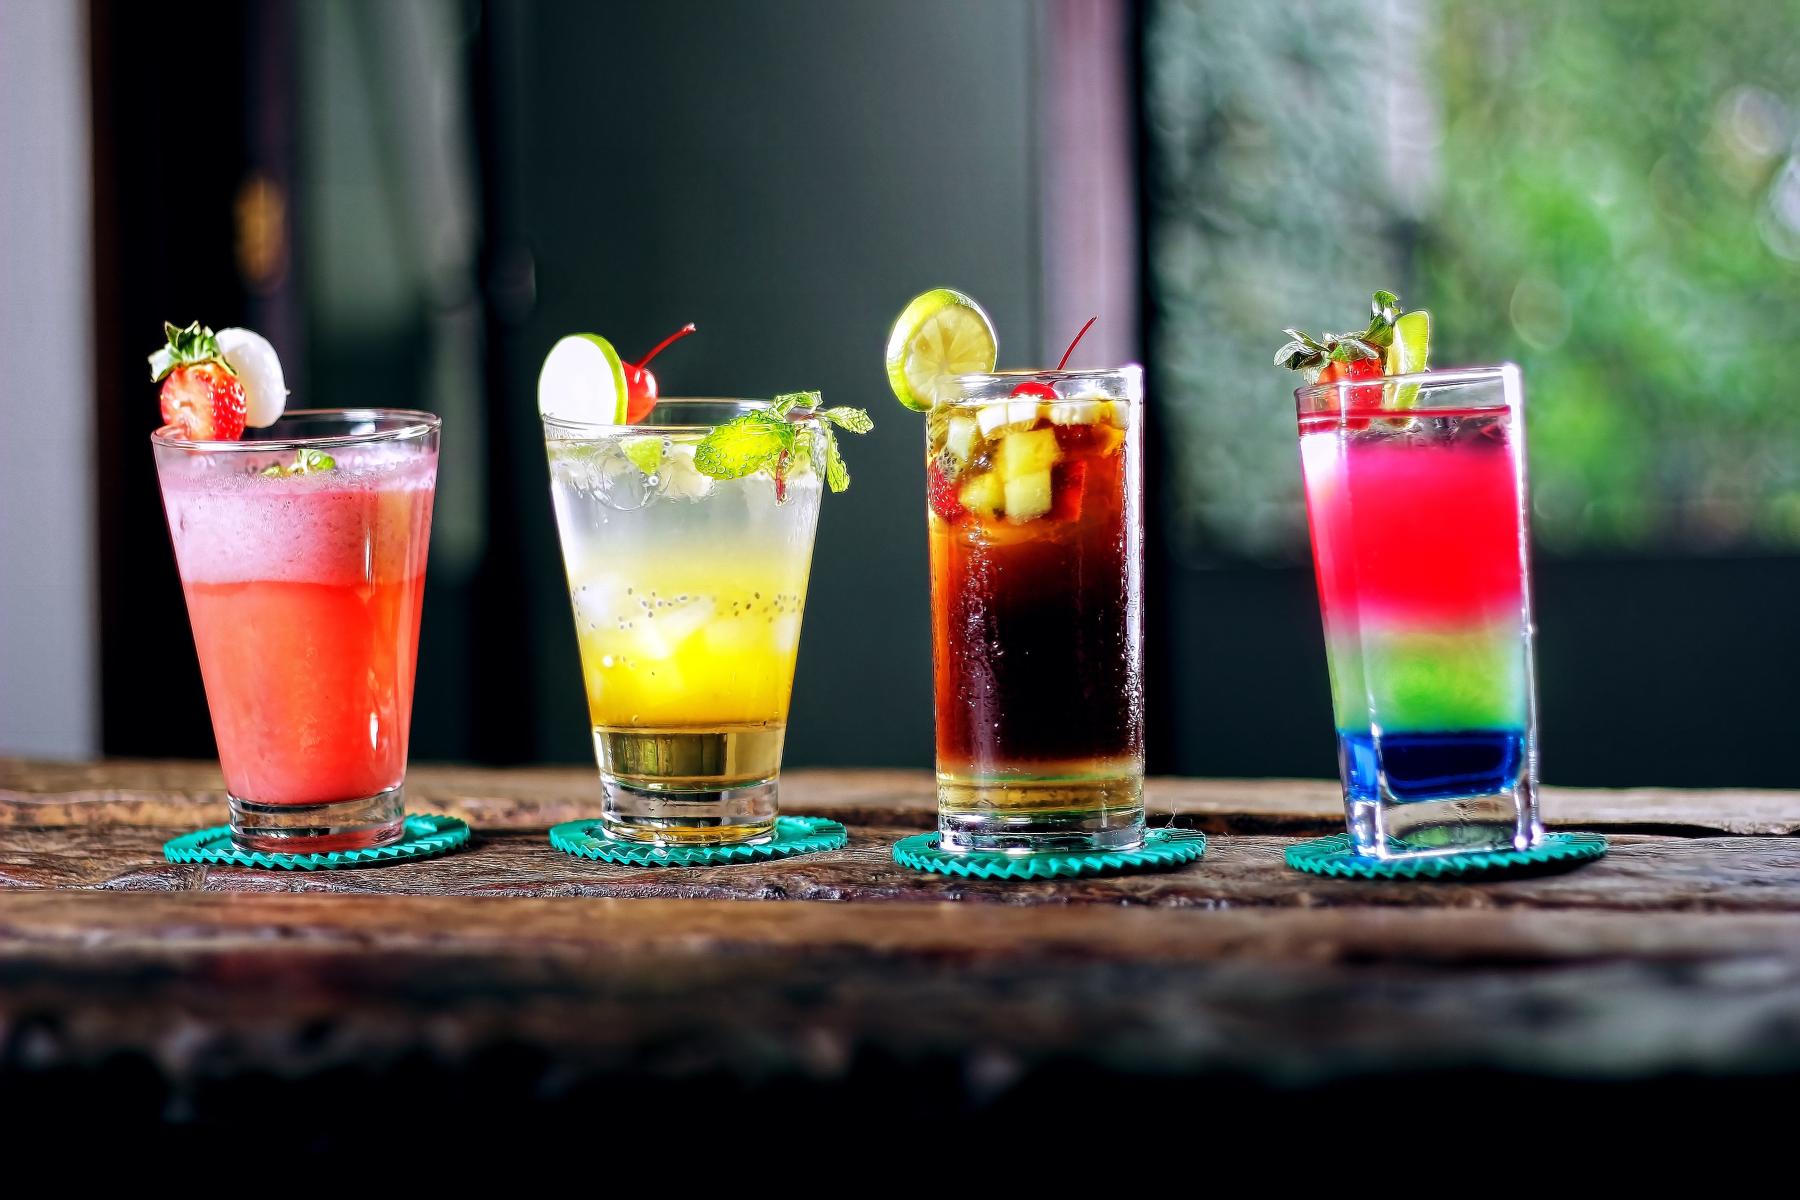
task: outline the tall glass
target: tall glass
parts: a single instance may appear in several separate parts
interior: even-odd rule
[[[252,850],[305,853],[364,848],[397,840],[403,832],[403,794],[420,618],[437,465],[439,419],[426,413],[394,410],[292,411],[267,428],[247,430],[243,441],[189,441],[158,431],[152,438],[159,479],[229,798],[233,839]],[[332,468],[291,474],[303,455],[317,468],[320,455],[330,456]]]
[[[939,828],[944,848],[959,851],[1095,850],[1137,847],[1143,840],[1142,371],[1129,366],[1111,370],[986,374],[960,377],[957,396],[932,408],[927,421],[928,526],[931,565]]]
[[[1314,386],[1297,391],[1300,448],[1315,567],[1327,646],[1348,827],[1357,853],[1383,857],[1531,846],[1540,836],[1522,379],[1511,364]]]
[[[603,794],[603,825],[615,839],[696,846],[771,840],[778,809],[778,777],[822,484],[811,462],[795,462],[782,482],[765,473],[719,482],[695,470],[695,446],[713,427],[742,414],[769,407],[766,401],[662,398],[647,425],[599,426],[544,417],[553,498],[574,614]]]

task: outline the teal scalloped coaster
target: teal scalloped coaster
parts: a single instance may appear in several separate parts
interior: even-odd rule
[[[644,867],[703,866],[775,860],[813,852],[840,849],[847,844],[847,830],[841,823],[827,819],[796,816],[777,816],[774,839],[764,843],[708,846],[664,846],[609,838],[600,819],[586,819],[559,824],[548,830],[551,847],[570,855],[617,864]]]
[[[325,870],[376,865],[430,857],[447,853],[468,843],[471,828],[460,818],[438,815],[409,814],[405,817],[403,836],[393,843],[365,849],[305,854],[289,854],[247,851],[232,844],[229,825],[200,830],[171,839],[163,845],[166,859],[172,863],[191,864],[201,863],[287,870]]]
[[[1169,868],[1197,861],[1205,854],[1206,838],[1201,832],[1183,829],[1155,829],[1147,832],[1142,847],[1132,851],[1058,852],[957,852],[941,850],[939,832],[912,835],[896,843],[891,853],[895,862],[904,867],[921,872],[956,875],[969,878],[1022,880],[1069,878]]]
[[[1529,873],[1572,867],[1603,857],[1609,847],[1604,836],[1584,833],[1548,833],[1531,849],[1463,852],[1380,859],[1353,854],[1348,834],[1333,835],[1290,847],[1284,855],[1288,866],[1302,872],[1334,878],[1376,880],[1385,879],[1424,880]]]

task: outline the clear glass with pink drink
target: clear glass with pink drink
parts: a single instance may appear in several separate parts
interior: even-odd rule
[[[298,854],[364,848],[395,841],[403,833],[405,776],[420,617],[436,474],[439,420],[428,413],[398,410],[293,411],[266,428],[249,430],[243,441],[189,441],[164,430],[152,435],[160,482],[230,802],[233,839],[249,849]]]

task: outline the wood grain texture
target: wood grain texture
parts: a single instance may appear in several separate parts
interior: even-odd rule
[[[186,827],[222,821],[225,803],[222,780],[215,764],[162,761],[62,763],[0,758],[0,826],[123,825]],[[1610,832],[1787,836],[1800,832],[1800,792],[1775,790],[1585,789],[1544,788],[1544,809],[1553,825]],[[598,801],[598,782],[591,767],[510,769],[506,771],[419,764],[410,770],[406,789],[411,810],[450,813],[489,829],[536,828],[593,814]],[[1335,781],[1153,779],[1145,797],[1151,818],[1218,832],[1310,836],[1341,829],[1343,808]],[[853,823],[929,828],[935,818],[931,775],[919,770],[793,770],[782,777],[785,808]]]
[[[0,761],[0,1082],[20,1070],[81,1080],[118,1062],[146,1064],[163,1104],[216,1089],[222,1112],[247,1104],[253,1080],[281,1079],[283,1091],[254,1093],[259,1106],[351,1072],[375,1095],[404,1077],[426,1092],[494,1078],[536,1094],[672,1087],[698,1077],[738,1095],[783,1083],[985,1103],[1000,1094],[1062,1103],[1048,1080],[1238,1080],[1279,1091],[1412,1076],[1665,1081],[1696,1077],[1800,1077],[1800,847],[1795,793],[1553,792],[1552,817],[1614,833],[1610,856],[1578,871],[1484,882],[1366,884],[1301,877],[1280,861],[1294,837],[1338,829],[1336,786],[1317,782],[1157,781],[1150,799],[1158,818],[1212,831],[1205,860],[1174,872],[1048,883],[989,883],[915,874],[891,863],[891,842],[932,822],[930,777],[897,771],[804,771],[783,782],[787,808],[846,820],[852,837],[845,850],[772,863],[652,871],[576,860],[549,849],[545,826],[593,812],[592,772],[417,767],[409,807],[464,814],[477,828],[469,849],[442,859],[322,874],[172,866],[160,858],[163,839],[224,815],[216,768],[184,763],[53,764]]]
[[[388,1060],[420,1048],[461,1063],[498,1039],[538,1049],[571,1071],[838,1072],[865,1055],[1003,1057],[1018,1070],[1075,1054],[1129,1069],[1248,1073],[1290,1086],[1392,1064],[1634,1074],[1800,1068],[1800,945],[1790,918],[1674,915],[1652,926],[1625,914],[1579,913],[1548,921],[1518,911],[1172,910],[894,904],[862,910],[852,925],[839,905],[605,900],[232,896],[14,893],[0,896],[0,1027],[49,1029],[35,1053],[67,1062],[93,1061],[130,1042],[174,1072],[270,1069],[302,1073]]]
[[[705,868],[637,868],[576,859],[550,849],[543,832],[478,832],[469,849],[443,858],[332,872],[266,871],[224,866],[177,866],[161,861],[162,831],[131,827],[11,829],[0,840],[0,889],[241,892],[386,896],[549,897],[836,901],[856,904],[949,901],[983,905],[1196,908],[1424,907],[1436,910],[1501,908],[1800,914],[1800,842],[1776,838],[1673,838],[1615,835],[1607,858],[1576,870],[1501,881],[1367,882],[1310,878],[1287,869],[1281,857],[1291,838],[1215,835],[1202,862],[1173,871],[1061,881],[1000,882],[918,874],[892,863],[889,848],[909,828],[856,826],[845,849],[772,862]],[[842,913],[847,926],[861,919],[859,908]]]

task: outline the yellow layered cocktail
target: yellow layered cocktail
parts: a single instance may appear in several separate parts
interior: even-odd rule
[[[644,424],[604,427],[545,420],[553,494],[577,632],[609,833],[622,839],[710,845],[770,837],[777,812],[776,788],[823,479],[811,447],[736,478],[714,478],[696,464],[706,435],[738,415],[770,409],[761,402],[663,400]],[[801,431],[818,422],[799,412],[791,418]]]

